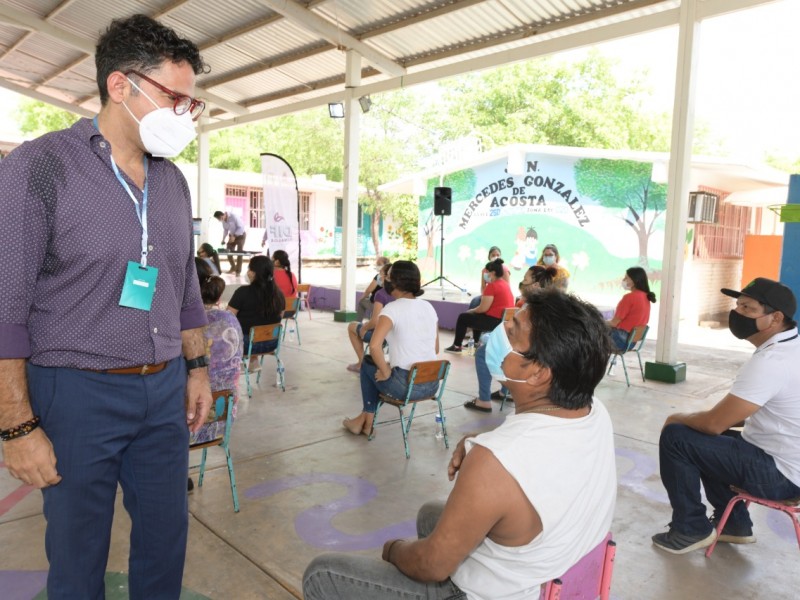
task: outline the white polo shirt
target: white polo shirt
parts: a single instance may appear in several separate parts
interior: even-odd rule
[[[746,419],[742,435],[746,441],[762,449],[774,458],[778,470],[796,485],[800,485],[800,339],[797,327],[775,335],[756,349],[752,357],[741,369],[731,389],[731,394],[761,407],[752,415]]]

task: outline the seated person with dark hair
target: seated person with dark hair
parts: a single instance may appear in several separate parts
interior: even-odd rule
[[[611,348],[606,325],[596,308],[556,289],[526,294],[526,306],[488,336],[487,362],[494,375],[506,381],[516,400],[516,412],[493,431],[462,439],[454,451],[447,473],[451,479],[459,475],[446,503],[426,503],[416,517],[419,539],[386,541],[381,560],[356,554],[324,554],[313,560],[304,573],[303,588],[305,600],[369,598],[373,600],[470,598],[499,600],[536,597],[541,584],[561,575],[604,539],[612,522],[616,496],[615,456],[611,420],[604,406],[592,394],[603,377]]]
[[[372,335],[384,306],[393,301],[394,297],[390,294],[382,287],[384,281],[387,277],[392,263],[387,261],[381,268],[380,272],[377,276],[378,288],[374,295],[374,300],[372,304],[372,314],[370,318],[367,322],[353,321],[348,326],[348,335],[349,339],[358,359],[356,363],[350,364],[346,367],[349,371],[357,373],[361,371],[361,364],[364,358],[365,351],[364,344],[368,344],[371,341]]]
[[[498,258],[486,264],[483,276],[487,283],[483,291],[479,305],[460,314],[457,320],[453,344],[445,349],[446,352],[459,354],[462,350],[462,343],[468,328],[472,328],[476,343],[482,332],[491,332],[501,321],[504,309],[514,306],[514,297],[508,283],[504,278],[503,260]]]

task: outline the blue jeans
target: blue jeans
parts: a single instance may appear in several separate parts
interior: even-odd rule
[[[183,358],[175,358],[161,372],[144,376],[99,373],[65,368],[46,368],[28,364],[27,372],[32,407],[52,443],[62,481],[57,485],[43,489],[43,512],[46,520],[45,549],[50,565],[47,584],[48,599],[103,599],[104,583],[118,481],[122,485],[124,506],[131,518],[129,569],[129,592],[132,599],[172,599],[180,597],[187,537],[188,517],[186,488],[189,431],[186,424],[185,399],[186,373]]]
[[[706,515],[706,508],[701,500],[700,487],[701,481],[708,500],[714,510],[714,519],[721,518],[726,506],[735,493],[728,488],[734,485],[756,496],[777,500],[800,496],[800,488],[778,471],[773,458],[761,449],[745,441],[737,431],[719,435],[706,435],[681,424],[672,424],[663,429],[659,443],[660,471],[663,484],[667,491],[673,511],[671,526],[680,533],[688,535],[708,535],[713,528]],[[752,522],[743,503],[736,504],[727,521],[734,527],[752,527]]]
[[[377,370],[374,364],[364,360],[361,367],[360,376],[362,395],[363,411],[369,413],[375,413],[377,405],[379,393],[383,393],[399,399],[405,398],[408,386],[408,375],[409,371],[398,367],[392,369],[391,377],[385,381],[376,382],[375,377]],[[438,382],[426,383],[428,384],[415,385],[411,399],[418,399],[433,395],[438,388]]]
[[[483,401],[491,401],[491,384],[492,378],[485,360],[486,348],[486,343],[481,343],[475,353],[475,366],[477,375],[479,390],[478,398]],[[501,386],[501,393],[505,394],[508,390],[505,386]]]
[[[619,350],[624,351],[628,350],[628,340],[630,333],[620,329],[616,328],[612,328],[610,331],[610,335],[615,347]]]
[[[414,580],[400,572],[394,565],[377,558],[341,553],[327,553],[319,556],[310,563],[303,576],[303,597],[308,600],[466,600],[466,595],[449,578],[442,582],[425,583]],[[444,507],[443,502],[429,502],[419,510],[417,518],[417,532],[420,539],[425,537],[433,531]]]

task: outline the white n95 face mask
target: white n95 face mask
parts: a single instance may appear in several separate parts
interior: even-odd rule
[[[172,107],[161,107],[133,81],[128,78],[131,84],[139,90],[157,109],[144,116],[140,122],[123,101],[123,105],[132,117],[139,125],[139,134],[147,152],[156,157],[174,157],[181,153],[185,148],[197,136],[192,116],[188,111],[182,115],[176,115]]]

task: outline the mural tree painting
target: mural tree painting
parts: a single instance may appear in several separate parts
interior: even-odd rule
[[[639,265],[648,270],[648,242],[656,221],[666,208],[667,185],[654,183],[651,179],[652,164],[632,161],[601,159],[581,159],[575,165],[575,176],[578,192],[584,197],[593,199],[605,207],[624,209],[621,218],[636,233],[638,240]]]

